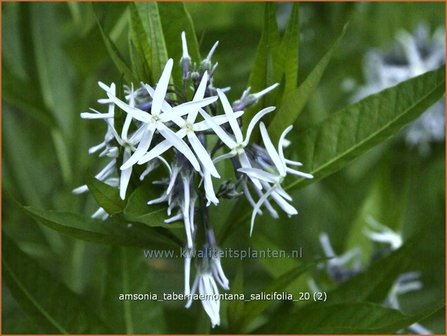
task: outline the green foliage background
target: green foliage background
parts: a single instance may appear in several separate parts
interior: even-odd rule
[[[336,134],[352,131],[350,124],[343,123],[335,112],[341,110],[344,116],[357,111],[345,109],[349,97],[339,83],[349,76],[362,83],[362,56],[371,48],[388,50],[400,28],[411,31],[423,20],[433,30],[444,23],[444,3],[304,3],[299,6],[300,31],[298,85],[310,78],[297,100],[308,99],[296,121],[291,139],[296,147],[290,156],[305,163],[304,169],[316,173],[317,182],[305,187],[300,181],[288,180],[300,215],[275,221],[266,216],[258,218],[253,237],[248,237],[249,227],[244,204],[227,201],[211,215],[220,237],[221,247],[303,249],[304,260],[277,259],[261,260],[224,260],[223,264],[233,292],[256,293],[266,288],[294,292],[308,290],[306,280],[314,271],[309,262],[323,255],[317,238],[320,232],[328,232],[335,249],[339,254],[354,246],[361,247],[366,262],[374,248],[363,236],[361,229],[370,215],[396,230],[402,230],[407,245],[370,267],[365,274],[329,293],[327,305],[278,302],[244,303],[223,301],[221,311],[225,321],[220,328],[209,330],[209,322],[198,302],[186,311],[182,302],[120,302],[116,297],[123,292],[182,292],[183,279],[182,260],[145,260],[141,248],[173,248],[163,235],[149,229],[144,220],[131,232],[126,231],[119,220],[103,223],[87,219],[96,207],[94,197],[72,195],[71,190],[87,181],[88,174],[96,171],[101,163],[87,155],[87,148],[102,138],[103,126],[80,120],[79,113],[92,106],[101,94],[96,81],[119,82],[122,74],[115,67],[107,49],[113,43],[129,67],[132,56],[129,52],[129,4],[125,3],[2,3],[2,127],[3,141],[2,184],[3,333],[130,333],[285,332],[289,333],[358,332],[392,333],[418,320],[436,333],[445,333],[443,304],[445,293],[444,249],[445,245],[445,157],[444,144],[433,144],[431,154],[423,157],[405,145],[398,132],[399,127],[422,112],[413,107],[423,104],[417,86],[428,92],[435,83],[443,83],[444,73],[440,71],[401,87],[407,98],[398,100],[396,110],[389,109],[399,120],[395,127],[384,128],[380,137],[370,138],[365,128],[360,130],[369,145],[319,170],[331,155],[330,144]],[[264,27],[265,5],[261,3],[187,3],[201,52],[204,56],[215,41],[221,41],[214,58],[220,63],[216,78],[218,86],[231,86],[230,99],[237,99],[250,81],[255,88],[259,81],[251,70],[259,63],[257,49]],[[402,312],[387,310],[380,305],[385,291],[400,272],[421,271],[424,289],[402,296]],[[169,16],[181,19],[182,7],[178,4],[163,4],[159,9],[166,36]],[[319,130],[327,131],[327,138],[321,138],[323,146],[314,160],[309,148]],[[278,21],[283,32],[291,4],[276,4]],[[128,203],[123,213],[127,221],[136,220],[141,214]],[[166,39],[167,52],[178,53],[180,35],[175,40]],[[152,82],[158,72],[154,67],[138,80]],[[149,64],[157,65],[159,54],[146,54]],[[339,43],[327,54],[349,20],[349,25]],[[96,198],[106,193],[99,184]],[[339,132],[329,133],[334,124],[340,127]],[[282,127],[271,126],[271,132],[280,132]],[[371,318],[358,323],[363,313]],[[144,197],[136,192],[133,199]],[[97,17],[104,31],[98,28]],[[49,208],[60,212],[48,213]]]

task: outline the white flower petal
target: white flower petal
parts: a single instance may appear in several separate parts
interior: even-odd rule
[[[250,236],[251,236],[253,231],[255,218],[260,209],[263,204],[274,190],[274,188],[270,188],[258,201],[253,209],[250,226]]]
[[[211,202],[218,205],[219,201],[215,195],[213,186],[211,176],[206,170],[203,175],[204,175],[204,185],[206,197],[208,201],[208,206]]]
[[[199,86],[196,91],[194,96],[193,101],[198,101],[203,100],[205,93],[207,85],[208,79],[208,73],[206,70],[203,75],[200,83]],[[194,123],[198,113],[198,108],[194,110],[193,110],[188,114],[187,121],[190,123]]]
[[[194,113],[194,111],[196,111],[201,108],[211,104],[217,100],[219,98],[215,97],[208,97],[201,100],[196,101],[192,101],[186,102],[180,105],[173,107],[171,111],[160,115],[160,119],[164,122],[170,121],[173,117],[174,116],[182,116],[190,113]]]
[[[281,158],[282,162],[285,162],[285,159],[283,151],[284,146],[284,142],[287,140],[285,138],[288,133],[292,130],[293,126],[291,125],[290,125],[283,131],[280,137],[278,144],[278,149],[279,157]]]
[[[221,141],[225,143],[225,145],[231,149],[233,149],[237,144],[220,126],[216,124],[211,116],[202,109],[198,110],[205,120],[214,131]]]
[[[286,164],[294,166],[301,166],[304,165],[300,162],[287,159],[285,159]]]
[[[142,122],[147,123],[151,122],[151,118],[150,114],[146,112],[135,107],[133,107],[122,101],[118,98],[108,93],[109,98],[120,108],[125,112],[129,114],[134,118]]]
[[[151,123],[147,125],[145,130],[142,136],[142,138],[136,150],[130,158],[126,161],[124,161],[124,164],[120,167],[121,171],[129,168],[135,164],[146,154],[149,147],[150,147],[155,129],[155,125]]]
[[[81,186],[76,188],[72,190],[72,193],[77,194],[85,193],[86,192],[89,190],[87,186],[88,185],[83,185]]]
[[[288,203],[277,193],[277,189],[275,187],[274,190],[271,195],[272,197],[275,201],[283,210],[285,212],[290,216],[298,214],[298,211],[292,206]]]
[[[191,291],[190,290],[190,272],[191,256],[188,251],[185,257],[184,266],[184,292],[185,296],[190,295]]]
[[[169,59],[166,64],[155,89],[151,110],[151,114],[154,116],[159,116],[161,111],[163,102],[165,99],[170,79],[173,66],[173,60]]]
[[[265,147],[278,171],[281,176],[285,176],[286,174],[284,163],[279,156],[275,149],[267,132],[267,130],[264,123],[262,121],[260,124],[260,128],[262,137]]]
[[[193,294],[197,292],[197,288],[200,280],[200,276],[198,275],[196,275],[193,285],[191,289],[191,294]],[[191,295],[188,300],[185,306],[185,308],[189,309],[192,303],[192,295]]]
[[[255,126],[266,114],[270,113],[276,109],[276,107],[272,106],[273,107],[268,107],[258,112],[253,118],[250,122],[247,128],[247,132],[246,136],[244,140],[244,145],[246,146],[249,142],[252,132]]]
[[[167,140],[163,140],[163,141],[159,143],[146,153],[139,159],[138,164],[143,164],[152,160],[162,154],[170,148],[172,147],[172,144]]]
[[[116,160],[112,160],[97,174],[95,176],[97,179],[103,181],[114,172],[116,163]]]
[[[293,169],[288,167],[286,167],[286,172],[295,175],[300,176],[304,178],[311,179],[313,179],[313,175],[308,173],[304,173]]]
[[[217,92],[221,101],[224,110],[231,128],[235,137],[237,143],[242,143],[243,141],[243,137],[237,120],[235,116],[234,117],[234,112],[225,94],[219,89],[217,89]]]
[[[211,159],[208,152],[203,146],[200,141],[197,137],[193,132],[188,132],[187,135],[188,139],[196,154],[199,160],[202,164],[204,169],[204,171],[209,171],[214,177],[219,178],[220,178],[220,176],[215,167],[212,160]]]
[[[158,130],[163,136],[166,140],[167,140],[188,159],[194,168],[195,170],[200,171],[200,165],[195,156],[191,150],[185,142],[175,133],[163,125],[159,125]]]
[[[267,172],[258,168],[239,168],[238,171],[246,174],[247,176],[262,180],[271,183],[277,183],[278,179],[278,177],[277,176]]]
[[[259,92],[252,94],[252,95],[255,100],[257,100],[271,91],[276,88],[279,84],[280,83],[276,83],[272,85]]]
[[[247,183],[242,183],[242,186],[244,194],[252,207],[254,208],[256,205],[256,203],[253,198],[251,194],[247,185]],[[259,208],[258,213],[258,214],[262,215],[262,212]]]
[[[204,120],[194,124],[194,131],[197,132],[207,130],[211,128],[211,125],[206,121],[208,120]],[[226,115],[217,115],[219,116],[215,116],[211,117],[215,124],[220,125],[221,125],[228,122],[228,119]],[[239,111],[234,113],[234,117],[238,118],[243,115],[244,111]]]
[[[190,222],[189,212],[190,208],[190,186],[189,182],[186,178],[182,178],[183,184],[183,191],[184,201],[182,205],[182,209],[183,219],[185,227],[185,230],[187,238],[187,244],[188,248],[193,248],[192,233],[191,227],[195,224]]]
[[[266,208],[272,217],[276,219],[277,218],[279,218],[279,216],[277,212],[272,205],[268,199],[267,198],[263,204]],[[266,182],[262,182],[263,187],[267,190],[270,188],[268,184]],[[260,198],[263,195],[261,191],[262,190],[260,190],[256,188],[255,190]]]
[[[235,156],[236,156],[236,152],[235,154],[232,150],[231,152],[224,154],[223,154],[219,156],[214,159],[213,160],[214,163],[217,163],[223,160],[231,158]]]
[[[182,46],[182,58],[187,59],[191,58],[190,57],[188,51],[186,36],[184,30],[181,34]]]
[[[239,161],[241,165],[242,168],[246,169],[250,169],[253,167],[252,166],[249,159],[245,151],[239,154],[238,155]],[[262,189],[262,186],[258,179],[249,174],[247,174],[247,175],[256,187],[257,188],[260,190]]]
[[[124,200],[126,195],[126,191],[129,183],[132,171],[132,167],[129,168],[121,171],[120,182],[120,198]],[[129,159],[130,155],[130,153],[126,150],[125,149],[123,156],[123,160],[125,160]]]

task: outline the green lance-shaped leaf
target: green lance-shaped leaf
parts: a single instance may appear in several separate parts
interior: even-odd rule
[[[250,74],[248,85],[251,87],[251,92],[257,92],[273,84],[279,80],[278,75],[279,77],[278,69],[274,69],[277,64],[274,60],[276,55],[276,51],[280,44],[280,40],[278,28],[276,20],[276,4],[272,3],[265,3],[265,9],[264,28],[262,34],[257,50],[251,73]],[[243,125],[246,128],[253,117],[258,111],[255,106],[247,109],[243,116]],[[261,106],[266,106],[267,104],[262,103]],[[265,97],[261,100],[266,101]],[[271,98],[267,101],[273,101]]]
[[[186,8],[184,3],[180,2],[159,2],[158,4],[163,30],[166,41],[170,41],[167,46],[168,55],[176,61],[179,62],[182,56],[181,33],[185,32],[188,48],[189,55],[191,56],[192,62],[200,63],[200,55],[199,44],[196,35],[193,22],[189,13]],[[173,70],[174,83],[178,85],[182,84],[182,70],[180,66],[176,66]],[[175,25],[171,23],[175,21]]]
[[[303,163],[306,170],[314,175],[314,179],[306,181],[298,179],[287,186],[287,190],[291,190],[322,178],[331,174],[347,165],[351,160],[359,156],[376,145],[384,141],[408,123],[416,118],[441,97],[445,91],[445,67],[438,69],[406,81],[379,93],[368,97],[333,114],[320,123],[302,132],[297,138],[293,145],[297,157]]]
[[[141,24],[133,25],[131,26],[139,29],[130,35],[135,39],[142,39],[142,42],[134,41],[135,45],[141,43],[145,56],[148,61],[149,68],[152,75],[152,84],[156,84],[161,74],[168,59],[166,46],[157,2],[138,2],[130,5],[132,15],[131,18],[140,22]]]
[[[294,2],[288,23],[276,55],[276,61],[279,65],[281,74],[285,77],[283,95],[286,96],[297,87],[299,64],[299,44],[300,40],[299,21],[299,2]]]
[[[2,273],[5,284],[24,311],[32,318],[43,333],[70,334],[105,333],[111,333],[107,327],[86,304],[86,299],[73,292],[44,269],[39,264],[20,249],[4,232],[2,238]]]
[[[274,114],[269,126],[269,133],[274,141],[277,141],[284,129],[290,125],[293,125],[303,109],[308,100],[317,87],[328,64],[334,52],[337,48],[347,28],[346,24],[343,31],[334,43],[300,86],[284,96],[282,105],[279,110]]]
[[[138,70],[137,74],[140,79],[145,82],[153,82],[154,78],[151,72],[151,49],[148,36],[143,24],[142,19],[134,2],[129,4],[130,14],[130,37],[129,41],[131,60],[133,66],[135,70]]]
[[[122,212],[125,206],[125,201],[120,198],[118,189],[111,186],[97,179],[92,176],[87,176],[87,185],[89,190],[92,194],[99,206],[103,208],[109,215],[113,215]]]
[[[392,309],[376,304],[366,302],[356,303],[329,304],[324,302],[310,306],[306,306],[285,318],[275,319],[274,323],[271,323],[256,332],[264,333],[273,332],[269,329],[272,329],[279,333],[310,334],[310,333],[321,334],[386,334],[395,333],[399,330],[403,329],[418,321],[428,317],[437,312],[443,307],[438,303],[426,311],[413,315],[405,315],[397,310]]]
[[[29,207],[23,207],[26,213],[42,224],[56,231],[73,238],[100,244],[141,247],[145,248],[150,247],[163,249],[182,246],[181,242],[167,230],[162,228],[151,228],[141,224],[133,223],[129,226],[129,221],[121,220],[118,218],[111,218],[103,222],[84,217],[77,214],[65,212],[39,210]]]
[[[153,289],[151,283],[151,269],[148,267],[147,262],[144,258],[144,251],[140,249],[126,248],[112,248],[107,259],[106,274],[104,280],[104,286],[105,290],[104,295],[103,308],[104,316],[109,322],[115,333],[130,334],[135,334],[162,333],[164,327],[162,305],[155,299],[149,295],[153,293]],[[148,295],[148,300],[129,300],[125,295],[136,295]]]
[[[95,14],[98,25],[100,31],[106,47],[109,54],[118,71],[124,75],[125,79],[129,82],[138,83],[137,79],[129,67],[110,37],[106,33],[95,11]]]

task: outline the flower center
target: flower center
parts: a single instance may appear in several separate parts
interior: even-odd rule
[[[237,144],[234,148],[234,150],[237,154],[241,154],[245,152],[245,145],[242,143]]]
[[[151,118],[152,123],[158,123],[160,121],[160,117],[157,115],[153,115]]]
[[[185,123],[182,127],[183,128],[188,132],[194,132],[194,128],[192,123],[186,122]]]

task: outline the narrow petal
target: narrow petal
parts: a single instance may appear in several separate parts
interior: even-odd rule
[[[207,88],[208,77],[208,73],[206,70],[203,75],[200,83],[199,86],[196,91],[194,96],[193,101],[198,101],[203,100],[205,94],[206,86]],[[199,107],[198,109],[193,110],[192,109],[188,115],[187,120],[190,123],[194,123],[195,120],[197,116]]]
[[[234,115],[234,112],[226,96],[221,90],[217,89],[217,92],[221,101],[224,110],[231,128],[235,137],[237,143],[242,143],[243,141],[243,137],[237,120]]]
[[[163,141],[159,143],[149,151],[142,156],[138,162],[139,164],[143,164],[152,160],[162,154],[170,148],[172,147],[172,144],[167,140],[163,140]]]
[[[216,124],[211,116],[202,109],[198,110],[205,120],[214,131],[221,141],[225,143],[225,144],[228,148],[233,149],[237,145],[235,141],[218,125]]]
[[[242,168],[251,169],[252,167],[252,166],[248,157],[246,153],[244,152],[238,155],[239,160]],[[262,189],[262,186],[258,179],[250,175],[247,175],[256,187],[257,188],[260,190]]]
[[[125,112],[129,114],[134,118],[142,122],[147,123],[151,122],[151,115],[146,112],[135,107],[133,107],[122,101],[118,98],[108,93],[109,98],[119,107]]]
[[[190,272],[191,256],[188,252],[187,254],[184,262],[184,292],[185,296],[190,295]]]
[[[265,147],[270,156],[278,171],[281,176],[285,176],[286,174],[284,164],[275,149],[267,132],[267,130],[264,123],[262,122],[261,121],[260,126],[261,133]]]
[[[214,163],[217,163],[223,160],[231,158],[235,156],[236,154],[233,152],[228,152],[230,153],[223,154],[219,156],[214,159],[213,160]]]
[[[159,197],[155,199],[148,201],[147,204],[150,205],[162,203],[166,201],[168,197],[167,198],[167,194],[164,194]],[[180,218],[176,219],[177,220],[181,219],[181,215],[180,213]],[[165,221],[167,220],[164,221],[167,223],[169,223]]]
[[[276,192],[276,188],[274,188],[274,192],[271,193],[272,197],[275,201],[283,210],[285,212],[290,216],[292,215],[296,215],[298,212],[295,208],[288,203]]]
[[[286,164],[288,164],[294,166],[301,166],[304,165],[300,162],[287,159],[285,159]]]
[[[132,171],[132,166],[129,168],[121,171],[120,182],[120,198],[124,200],[126,195],[126,191],[129,183]],[[123,156],[123,160],[127,160],[130,156],[130,154],[126,149]]]
[[[170,177],[170,181],[168,186],[165,193],[170,194],[172,189],[173,188],[179,172],[179,169],[174,169]]]
[[[197,110],[211,104],[217,100],[219,98],[215,97],[208,97],[201,100],[195,101],[189,101],[177,106],[173,107],[171,111],[160,115],[160,119],[164,122],[170,121],[173,117],[174,116],[182,116],[187,114],[192,113]]]
[[[203,146],[199,139],[197,137],[193,132],[188,132],[187,135],[188,139],[196,154],[199,160],[202,164],[204,166],[204,170],[210,172],[214,177],[219,178],[220,178],[220,176],[215,167],[212,160],[211,159],[208,152]]]
[[[283,151],[284,144],[286,135],[292,130],[293,126],[291,125],[290,125],[283,131],[280,137],[278,144],[278,152],[282,162],[285,162],[285,159]]]
[[[276,188],[276,192],[282,197],[288,201],[292,201],[292,197],[279,185],[277,185]]]
[[[114,115],[112,114],[106,113],[102,113],[94,109],[90,108],[91,111],[93,111],[93,113],[89,112],[82,112],[80,115],[82,119],[109,119],[114,117]]]
[[[196,275],[193,285],[191,289],[191,295],[188,300],[185,306],[185,308],[189,309],[192,303],[192,294],[196,293],[199,282],[199,277],[200,276]]]
[[[216,279],[221,281],[219,281],[219,282],[222,287],[227,290],[229,289],[229,281],[225,275],[225,274],[221,265],[220,259],[218,258],[214,258],[213,261],[213,269],[217,270],[216,271]]]
[[[272,85],[259,92],[255,93],[252,94],[253,98],[255,98],[255,100],[257,100],[271,91],[276,88],[279,84],[280,83],[276,83]]]
[[[204,173],[204,185],[206,197],[208,201],[208,206],[211,202],[218,205],[219,201],[215,195],[215,194],[212,182],[211,176],[206,170]]]
[[[260,209],[263,204],[274,190],[274,188],[270,188],[258,201],[253,209],[250,226],[250,236],[251,236],[253,231],[255,218]]]
[[[203,120],[203,121],[195,123],[194,126],[194,131],[197,132],[207,130],[211,128],[210,124],[205,120]],[[215,124],[220,125],[221,125],[228,122],[228,119],[226,115],[217,115],[219,116],[215,116],[211,117]],[[244,114],[244,111],[239,111],[234,113],[234,117],[238,118]]]
[[[249,142],[250,138],[254,128],[259,121],[267,114],[275,110],[277,108],[273,106],[272,107],[268,107],[262,110],[256,114],[250,122],[247,128],[247,133],[244,142],[245,147]]]
[[[171,111],[172,109],[172,107],[165,101],[167,100],[163,100],[161,108],[162,111],[167,113]],[[141,83],[143,84],[143,86],[152,98],[154,97],[155,91],[150,85]]]
[[[200,171],[200,167],[199,163],[197,159],[191,150],[185,142],[175,133],[162,124],[158,124],[158,130],[166,140],[167,140],[189,160],[195,170]]]
[[[312,174],[305,173],[292,169],[288,167],[286,167],[286,172],[295,175],[310,179],[314,178]]]
[[[106,143],[104,142],[101,143],[90,148],[89,147],[88,153],[91,154],[92,154],[100,150],[105,147],[106,147]]]
[[[265,181],[271,183],[276,183],[278,179],[278,177],[277,176],[260,169],[256,168],[239,168],[238,171],[244,173],[249,176]]]
[[[147,127],[142,136],[142,138],[136,150],[130,158],[126,161],[124,163],[120,168],[122,170],[128,169],[129,168],[138,162],[147,152],[147,151],[151,144],[155,128],[155,125],[151,123]]]
[[[243,183],[242,186],[244,194],[246,197],[248,201],[253,208],[256,206],[256,203],[253,198],[251,194],[247,185],[247,183]],[[262,212],[259,208],[258,213],[258,214],[262,215]]]
[[[266,208],[270,214],[273,218],[279,218],[279,216],[277,212],[274,208],[270,202],[268,198],[264,201],[263,205],[266,207]],[[270,189],[270,187],[268,183],[264,182],[262,184],[265,189],[266,190]],[[261,191],[262,190],[257,189],[255,189],[255,190],[260,198],[263,195]]]
[[[116,160],[112,160],[97,174],[95,176],[96,179],[103,181],[114,172],[116,163]]]
[[[183,183],[183,191],[184,201],[182,205],[182,211],[185,228],[185,230],[187,238],[187,244],[188,248],[193,248],[192,233],[191,226],[194,224],[190,222],[189,212],[190,206],[190,186],[189,181],[185,178],[182,179]]]
[[[165,100],[166,94],[170,79],[173,66],[173,60],[169,59],[166,64],[159,80],[155,89],[153,100],[152,104],[151,113],[154,116],[160,115],[162,107],[163,101]]]
[[[88,185],[83,185],[81,186],[76,188],[72,190],[72,193],[77,194],[85,193],[86,192],[89,190],[87,186]]]
[[[129,140],[128,139],[128,133],[131,123],[132,119],[133,119],[131,114],[126,114],[126,117],[123,126],[121,136],[121,138],[125,141]]]
[[[181,34],[182,46],[182,58],[190,58],[188,51],[187,42],[184,30]]]

